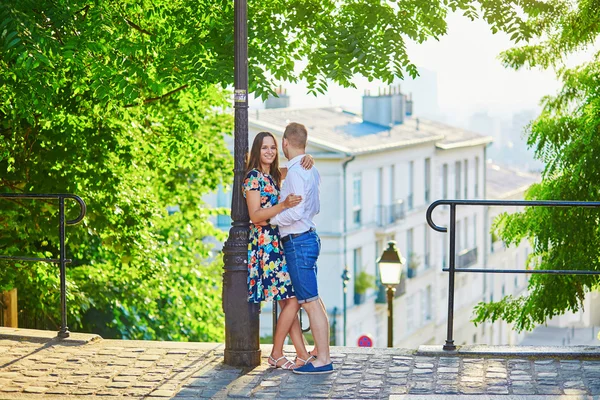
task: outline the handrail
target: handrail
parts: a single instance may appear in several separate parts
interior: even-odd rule
[[[60,338],[65,338],[71,336],[67,324],[66,291],[66,264],[71,262],[72,260],[66,258],[65,235],[65,225],[74,225],[82,221],[86,214],[87,208],[85,203],[79,196],[71,194],[40,194],[0,193],[0,199],[12,199],[16,198],[21,199],[46,200],[59,200],[59,235],[60,255],[58,259],[28,257],[18,256],[0,256],[0,261],[4,260],[9,261],[21,261],[44,262],[60,264],[60,279],[61,301],[61,327],[57,336]],[[76,219],[70,220],[65,220],[65,199],[71,199],[76,201],[80,207],[80,212]]]
[[[510,273],[533,274],[578,275],[600,275],[600,271],[586,270],[550,270],[506,269],[456,268],[456,206],[515,206],[538,207],[569,207],[600,208],[600,202],[568,201],[537,201],[515,200],[447,200],[443,199],[431,203],[426,212],[426,219],[429,226],[436,231],[444,233],[448,232],[448,228],[439,226],[433,222],[432,214],[434,209],[439,206],[446,205],[450,206],[449,225],[449,267],[441,270],[449,273],[448,303],[447,336],[443,349],[452,351],[456,349],[453,338],[454,293],[454,280],[456,272],[479,273]]]

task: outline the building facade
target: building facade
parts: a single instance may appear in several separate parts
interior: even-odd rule
[[[395,240],[400,251],[407,260],[394,302],[394,347],[413,347],[423,344],[442,344],[446,336],[448,290],[448,274],[441,271],[448,263],[448,235],[433,231],[426,223],[425,213],[430,203],[438,199],[482,199],[486,197],[486,150],[491,138],[428,120],[420,119],[412,115],[413,102],[393,87],[377,95],[364,94],[363,113],[359,115],[334,107],[295,109],[287,107],[288,101],[277,101],[278,108],[250,111],[250,143],[259,131],[271,131],[279,140],[288,122],[300,122],[307,126],[309,134],[307,152],[314,157],[322,178],[321,193],[321,211],[315,220],[322,243],[318,277],[322,297],[327,307],[333,328],[332,339],[336,345],[356,346],[359,336],[370,335],[376,348],[387,346],[387,308],[383,289],[367,283],[378,279],[377,260],[390,240]],[[507,290],[507,284],[480,274],[457,274],[455,286],[454,338],[456,344],[487,342],[495,335],[504,343],[502,329],[491,325],[475,327],[470,321],[474,305],[485,299],[498,298],[497,289]],[[505,251],[492,253],[494,243],[488,233],[491,214],[482,207],[457,207],[457,266],[483,268],[490,262],[524,261]],[[224,207],[230,206],[230,192],[226,189],[206,199],[209,204]],[[272,330],[271,306],[265,304],[261,320],[261,335],[270,335]],[[433,219],[439,225],[448,225],[449,211],[438,206]],[[224,229],[229,229],[230,218],[223,216],[215,222]],[[345,293],[342,275],[347,267],[350,277]],[[524,286],[525,280],[516,282],[520,291]]]

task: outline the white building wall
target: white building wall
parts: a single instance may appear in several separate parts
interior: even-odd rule
[[[479,198],[484,198],[485,145],[441,150],[432,143],[370,154],[357,155],[346,167],[346,217],[347,231],[344,235],[344,196],[343,163],[350,157],[311,146],[306,150],[314,156],[322,178],[321,195],[321,212],[315,219],[322,242],[318,276],[321,295],[330,313],[330,321],[335,320],[337,345],[343,345],[343,310],[344,298],[342,276],[345,264],[353,276],[348,283],[346,296],[347,330],[346,346],[356,346],[359,336],[370,333],[376,347],[387,346],[387,305],[376,303],[377,290],[371,289],[367,292],[365,303],[359,304],[354,303],[354,250],[360,249],[362,261],[358,267],[375,276],[377,259],[390,239],[395,240],[402,254],[408,257],[408,231],[412,230],[413,253],[420,259],[415,277],[406,279],[406,293],[394,299],[394,346],[415,348],[422,343],[443,344],[446,337],[448,274],[441,269],[447,266],[448,252],[448,233],[434,232],[426,223],[425,213],[430,202],[443,198],[443,164],[448,165],[447,198],[454,199],[456,194],[456,163],[460,162],[460,185],[457,198],[465,199],[465,159],[467,168],[467,198],[474,198],[477,183]],[[494,344],[516,342],[507,326],[487,324],[477,327],[470,322],[473,306],[483,299],[499,299],[502,277],[484,278],[484,274],[458,273],[455,282],[454,339],[456,344],[469,344],[475,342]],[[490,249],[484,207],[457,207],[457,239],[461,245],[457,249],[457,256],[463,250],[477,248],[478,254],[474,268],[484,268],[484,254]],[[378,225],[378,206],[389,206],[398,201],[403,201],[404,218],[383,226]],[[361,186],[360,204],[361,218],[360,224],[354,224],[354,176],[360,174]],[[272,331],[270,305],[265,305],[261,319],[261,335],[270,335]],[[439,226],[447,226],[449,219],[448,207],[438,207],[432,218]],[[430,158],[430,200],[425,202],[425,161]],[[429,231],[429,267],[424,264],[426,230]],[[514,255],[507,251],[492,255],[501,262]],[[207,204],[216,205],[216,195],[205,196]],[[255,134],[262,129],[251,125],[250,146]],[[518,281],[518,290],[523,290],[527,283],[524,279]],[[412,210],[408,205],[412,180]],[[525,261],[525,255],[519,255],[521,262]],[[273,132],[280,140],[281,132]],[[282,165],[286,159],[280,154]],[[411,161],[413,166],[411,179],[410,172]]]

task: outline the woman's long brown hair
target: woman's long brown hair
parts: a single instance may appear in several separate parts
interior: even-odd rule
[[[278,187],[281,185],[281,173],[279,167],[279,153],[277,141],[274,135],[269,132],[260,132],[255,136],[250,152],[247,164],[246,174],[253,169],[257,169],[262,172],[260,161],[261,148],[263,143],[264,138],[268,136],[272,138],[277,148],[276,154],[274,159],[270,166],[270,170],[269,173]]]

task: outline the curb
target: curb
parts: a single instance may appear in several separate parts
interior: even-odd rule
[[[491,357],[495,356],[510,357],[554,357],[577,358],[600,358],[600,346],[569,346],[565,347],[561,346],[518,346],[498,345],[494,346],[480,345],[473,345],[457,346],[457,349],[453,351],[445,351],[441,345],[423,345],[418,348],[416,355],[437,356],[486,356]]]

